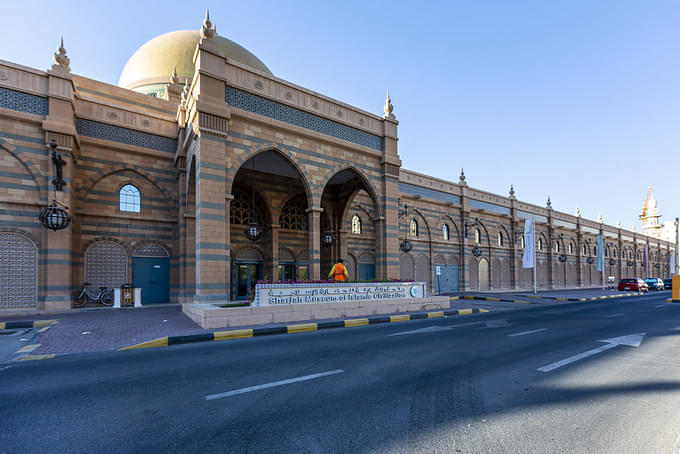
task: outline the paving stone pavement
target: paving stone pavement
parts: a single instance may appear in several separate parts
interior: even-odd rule
[[[2,320],[54,319],[58,321],[31,341],[41,345],[30,353],[33,355],[73,353],[112,350],[133,344],[167,336],[194,334],[212,331],[203,329],[183,314],[180,305],[166,305],[166,306],[137,309],[133,308],[111,309],[113,308],[80,310],[58,314],[41,313],[33,316],[28,315],[7,317],[0,316]]]

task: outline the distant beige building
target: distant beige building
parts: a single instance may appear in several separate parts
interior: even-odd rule
[[[642,213],[640,217],[642,224],[642,229],[644,234],[650,237],[664,240],[672,243],[676,242],[677,233],[676,229],[677,223],[670,221],[660,222],[661,215],[658,208],[657,201],[653,194],[652,188],[650,186],[647,196],[643,205]]]
[[[207,16],[200,30],[165,33],[143,45],[126,63],[118,87],[73,74],[64,44],[58,47],[51,70],[43,71],[0,60],[0,310],[71,308],[72,292],[86,283],[93,287],[116,287],[128,282],[142,288],[144,303],[222,302],[246,297],[249,288],[259,279],[322,279],[336,260],[343,257],[352,279],[413,279],[427,282],[429,290],[448,292],[471,290],[527,289],[533,287],[531,270],[521,269],[523,220],[533,218],[537,225],[538,288],[601,286],[601,274],[596,271],[596,235],[604,234],[606,276],[667,275],[674,243],[572,215],[517,200],[513,189],[506,197],[470,187],[462,173],[457,183],[404,170],[398,151],[398,124],[389,95],[382,115],[372,114],[274,76],[264,63],[238,44],[218,35]],[[72,219],[66,228],[54,231],[44,227],[37,216],[49,206],[51,211],[42,219],[46,226],[60,223],[57,215],[67,213]],[[650,272],[643,270],[642,249],[650,249]]]

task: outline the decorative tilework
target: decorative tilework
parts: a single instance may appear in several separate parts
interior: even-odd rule
[[[35,245],[29,240],[21,235],[10,233],[0,233],[0,285],[3,290],[0,294],[0,309],[35,308],[37,299],[37,251]]]
[[[383,151],[383,141],[381,137],[340,123],[317,116],[293,107],[281,104],[227,85],[225,92],[225,100],[230,105],[251,112],[324,134],[381,151]]]
[[[121,127],[79,118],[77,121],[77,130],[79,134],[86,136],[148,148],[171,153],[176,152],[177,143],[175,139]]]
[[[13,110],[44,116],[48,114],[48,98],[0,87],[0,107]]]

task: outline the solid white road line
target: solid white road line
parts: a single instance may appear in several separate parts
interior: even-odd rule
[[[624,313],[615,313],[617,314],[612,314],[607,316],[607,318],[611,318],[620,316],[627,315]]]
[[[541,329],[537,329],[511,334],[507,335],[510,337],[521,336],[539,332],[545,331],[548,329],[546,328],[539,328]]]
[[[298,382],[311,380],[327,376],[343,373],[345,370],[338,369],[325,372],[303,376],[260,385],[253,386],[230,391],[216,394],[209,395],[205,396],[205,400],[213,400],[246,393],[271,388],[294,383]]]

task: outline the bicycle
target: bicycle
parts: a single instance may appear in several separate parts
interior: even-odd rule
[[[105,287],[99,287],[99,293],[88,289],[89,283],[84,283],[80,291],[74,294],[74,301],[73,303],[74,307],[81,307],[90,301],[97,303],[100,303],[105,306],[111,306],[114,302],[114,295],[113,290]]]

